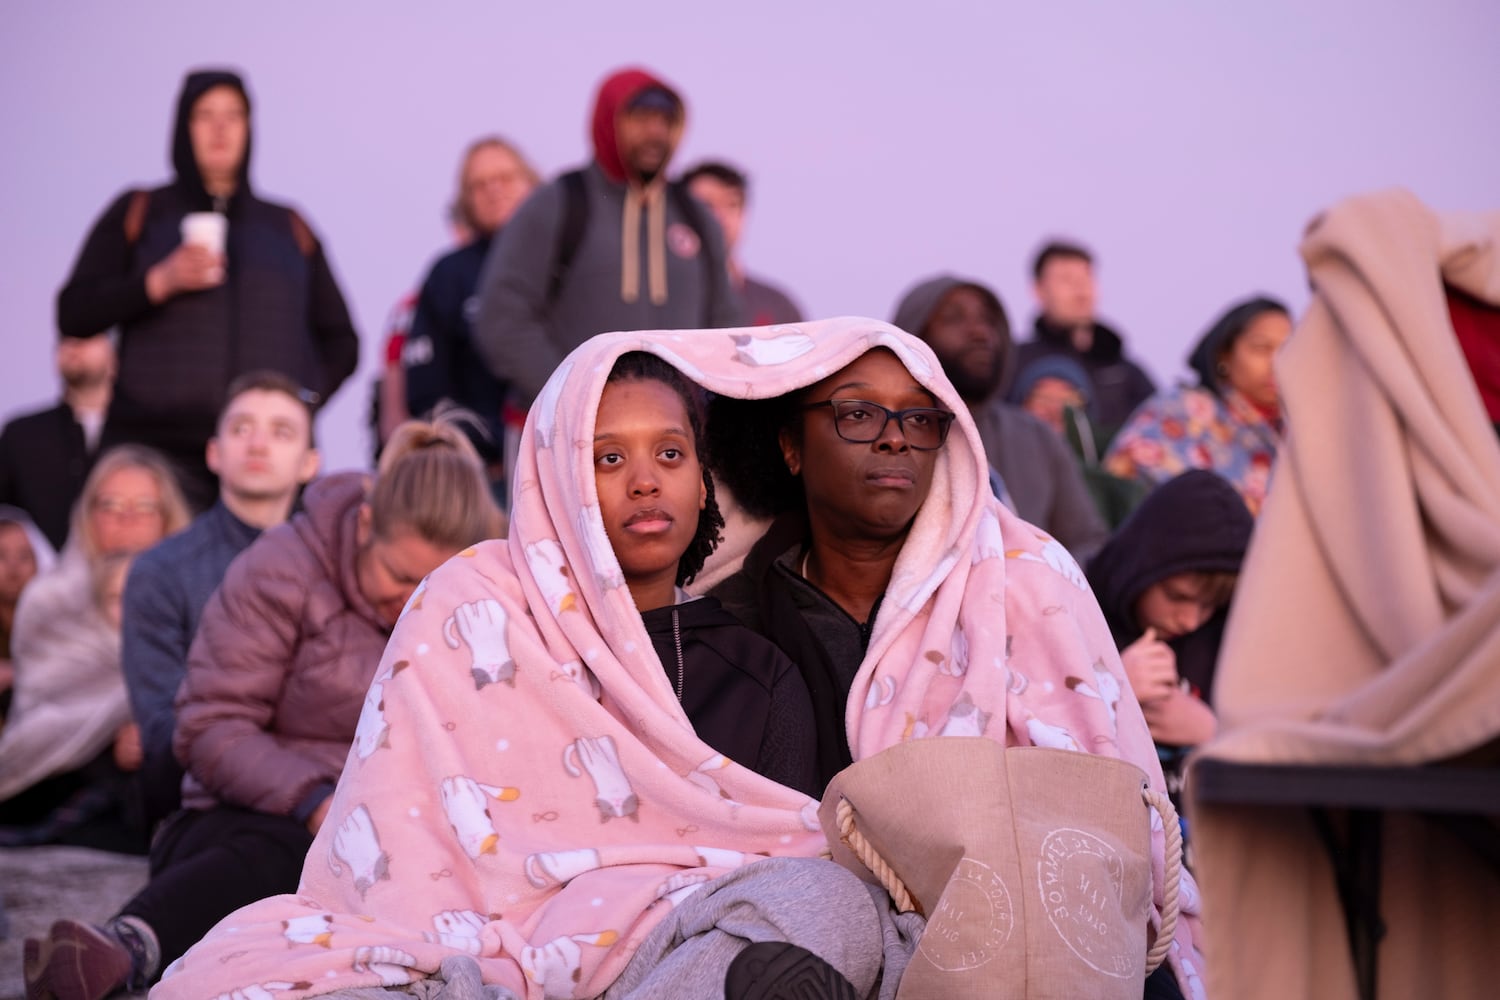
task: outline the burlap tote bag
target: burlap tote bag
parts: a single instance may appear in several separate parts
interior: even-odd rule
[[[939,737],[900,743],[840,772],[826,790],[819,816],[836,860],[864,879],[885,886],[899,910],[921,912],[929,921],[900,985],[899,999],[1141,997],[1145,977],[1164,959],[1175,929],[1182,846],[1176,816],[1165,796],[1150,789],[1142,770],[1122,760],[1077,752],[1034,747],[1005,748],[985,738]],[[1164,916],[1148,955],[1152,908],[1150,807],[1160,810],[1168,837]]]

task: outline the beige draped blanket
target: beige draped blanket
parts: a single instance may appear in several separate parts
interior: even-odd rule
[[[1406,191],[1390,191],[1346,200],[1312,222],[1301,248],[1314,291],[1313,302],[1276,363],[1289,423],[1270,494],[1241,577],[1215,684],[1222,734],[1199,755],[1239,762],[1418,765],[1468,754],[1500,737],[1500,446],[1449,320],[1444,284],[1500,306],[1500,213],[1446,214],[1431,211]],[[1199,805],[1192,816],[1209,944],[1210,991],[1217,1000],[1252,997],[1337,999],[1356,995],[1353,967],[1328,857],[1304,810]],[[1500,875],[1457,841],[1414,817],[1391,817],[1385,826],[1380,907],[1388,929],[1380,950],[1378,979],[1381,997],[1495,997],[1496,944],[1500,944]]]

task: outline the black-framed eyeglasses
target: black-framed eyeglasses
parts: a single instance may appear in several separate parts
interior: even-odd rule
[[[909,447],[918,450],[935,450],[943,446],[956,414],[944,409],[932,407],[920,407],[892,410],[868,401],[853,399],[830,399],[804,405],[804,410],[826,407],[833,408],[835,432],[844,440],[853,443],[873,443],[883,435],[890,421],[894,419]]]

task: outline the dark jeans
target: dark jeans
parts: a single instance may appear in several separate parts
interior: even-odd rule
[[[145,854],[148,842],[138,774],[122,772],[114,762],[112,747],[106,747],[97,757],[79,769],[48,777],[0,804],[0,848],[54,844],[88,847],[118,853]]]
[[[237,909],[266,896],[295,892],[313,836],[303,823],[289,817],[269,815],[226,805],[207,810],[184,810],[164,823],[150,849],[151,878],[146,887],[121,909],[121,914],[139,917],[152,927],[160,943],[162,968],[179,957],[221,919]]]
[[[1164,961],[1146,980],[1143,1000],[1184,1000],[1184,996],[1176,979],[1168,963]]]
[[[143,813],[143,826],[149,832],[154,831],[158,824],[175,815],[181,808],[181,786],[185,771],[169,751],[159,755],[147,751],[139,775]]]

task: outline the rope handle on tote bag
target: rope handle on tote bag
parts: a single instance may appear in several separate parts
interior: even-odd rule
[[[1149,976],[1164,960],[1174,938],[1179,911],[1179,895],[1182,865],[1182,837],[1177,812],[1167,796],[1148,787],[1142,787],[1142,800],[1161,815],[1165,834],[1165,873],[1160,926],[1155,939],[1146,956],[1146,971]],[[913,898],[897,874],[856,827],[855,810],[847,798],[840,797],[836,810],[836,820],[840,839],[878,880],[890,896],[898,912],[921,911],[919,903]]]
[[[1157,811],[1163,821],[1165,840],[1165,854],[1163,900],[1160,925],[1155,939],[1146,956],[1146,971],[1148,975],[1156,970],[1164,960],[1174,938],[1179,915],[1179,893],[1181,880],[1183,853],[1181,826],[1176,809],[1166,794],[1147,787],[1142,787],[1142,796],[1146,804]]]

